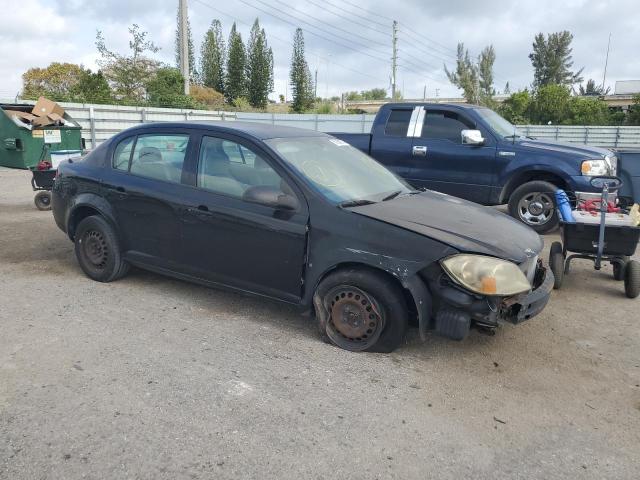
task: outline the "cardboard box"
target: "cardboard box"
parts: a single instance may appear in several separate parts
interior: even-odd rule
[[[4,110],[4,112],[8,115],[12,117],[18,118],[26,123],[31,123],[34,119],[38,118],[30,113],[13,110]]]
[[[32,110],[32,114],[41,117],[54,113],[62,117],[64,116],[64,109],[59,105],[55,102],[44,97],[40,97]]]

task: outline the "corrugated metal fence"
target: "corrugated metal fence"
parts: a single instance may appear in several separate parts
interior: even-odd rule
[[[375,115],[368,114],[354,115],[302,114],[285,114],[230,112],[163,108],[60,103],[65,109],[83,127],[83,136],[87,141],[87,146],[95,146],[119,131],[139,123],[160,121],[207,120],[223,120],[227,121],[240,120],[298,127],[327,132],[366,133],[370,131]],[[566,142],[618,148],[640,147],[640,127],[618,126],[586,126],[526,125],[519,127],[525,135],[538,138]]]

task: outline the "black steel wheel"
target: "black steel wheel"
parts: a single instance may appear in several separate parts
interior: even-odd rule
[[[625,293],[628,298],[637,298],[640,294],[640,263],[634,260],[631,260],[626,264],[624,276],[624,281]]]
[[[34,203],[37,209],[42,211],[46,211],[51,210],[51,193],[48,191],[39,191],[34,198]]]
[[[122,259],[117,238],[112,227],[104,218],[97,216],[89,216],[82,220],[77,227],[74,238],[76,256],[81,267],[85,274],[94,280],[102,282],[109,282],[121,277],[128,271],[128,264]]]
[[[628,257],[621,257],[622,263],[616,262],[612,262],[613,268],[613,276],[616,281],[623,281],[625,277],[625,271],[626,265],[630,258]]]
[[[336,271],[325,278],[318,287],[314,296],[314,303],[320,331],[325,339],[339,347],[351,351],[391,352],[403,342],[407,326],[408,313],[406,303],[401,289],[393,280],[382,273],[364,268],[352,268]]]
[[[533,229],[538,233],[546,233],[554,229],[558,226],[559,220],[555,204],[555,196],[556,186],[546,181],[530,181],[516,188],[510,196],[508,204],[508,208],[510,215],[519,220]]]
[[[554,275],[554,289],[560,289],[562,285],[564,276],[565,258],[562,245],[560,242],[555,242],[551,245],[550,252],[549,261],[549,265]]]

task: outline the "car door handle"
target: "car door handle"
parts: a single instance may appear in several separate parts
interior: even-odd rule
[[[415,156],[426,156],[427,152],[427,146],[413,146],[412,149],[412,155]]]
[[[190,207],[186,210],[190,213],[200,215],[206,215],[210,216],[214,213],[210,211],[206,205],[200,205],[197,207]]]

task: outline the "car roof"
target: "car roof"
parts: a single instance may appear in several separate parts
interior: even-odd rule
[[[479,105],[464,103],[437,103],[415,102],[403,102],[401,103],[394,103],[384,104],[389,108],[408,107],[412,108],[418,106],[434,109],[446,107],[447,108],[468,109],[473,110],[485,107]]]
[[[219,132],[239,133],[261,140],[276,138],[309,137],[319,137],[328,136],[327,134],[308,129],[273,125],[266,123],[250,122],[230,120],[224,121],[195,121],[145,123],[129,130],[155,128],[194,128]]]

